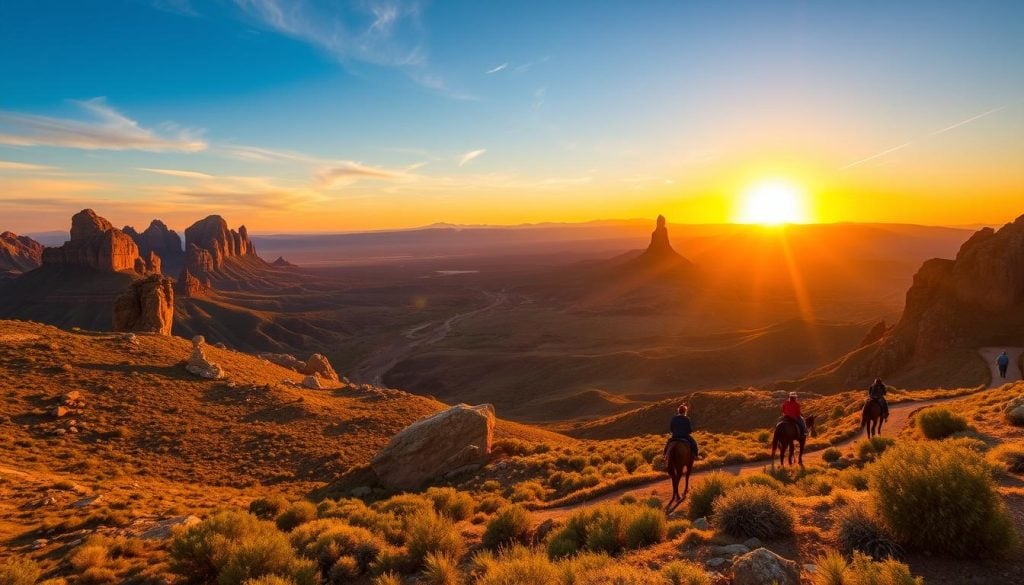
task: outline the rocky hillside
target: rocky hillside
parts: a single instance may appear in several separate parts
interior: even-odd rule
[[[162,260],[162,272],[167,275],[178,275],[184,265],[185,257],[181,238],[178,233],[168,228],[165,223],[158,219],[154,219],[146,229],[140,233],[130,226],[126,226],[121,230],[133,239],[139,248],[142,257],[149,257],[150,253],[156,254]]]
[[[0,233],[0,274],[27,272],[39,266],[42,261],[43,245],[26,236],[20,236],[8,231]]]

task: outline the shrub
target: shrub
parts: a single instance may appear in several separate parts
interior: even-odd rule
[[[91,544],[87,543],[75,549],[70,555],[68,559],[71,566],[78,571],[82,571],[94,567],[100,567],[104,565],[108,559],[108,551],[105,546],[98,544]]]
[[[870,486],[876,509],[900,541],[931,551],[963,557],[1000,556],[1012,550],[1018,540],[1012,522],[996,489],[988,465],[977,452],[943,443],[918,443],[901,444],[889,450],[868,470]]]
[[[662,512],[641,504],[606,504],[580,510],[571,515],[565,526],[555,532],[548,541],[547,553],[552,559],[572,555],[580,551],[602,552],[610,554],[616,554],[626,548],[637,548],[663,541],[667,534],[667,523]]]
[[[713,506],[716,499],[725,493],[728,489],[736,484],[735,476],[722,472],[712,472],[705,477],[703,481],[693,487],[689,495],[688,516],[692,519],[710,516],[713,510]]]
[[[813,585],[847,585],[851,584],[878,585],[923,585],[924,581],[920,578],[914,578],[906,565],[892,559],[888,559],[881,562],[875,562],[868,556],[854,553],[852,562],[848,563],[842,555],[834,551],[829,551],[817,559],[816,563],[817,567],[813,579]]]
[[[1024,445],[1007,443],[997,446],[989,452],[987,456],[990,461],[1005,470],[1017,474],[1024,473]]]
[[[249,579],[244,582],[243,585],[295,585],[294,580],[288,579],[273,575],[269,575],[253,579]]]
[[[80,574],[76,581],[76,585],[98,585],[115,584],[121,581],[114,570],[106,567],[101,567],[95,566],[87,569]]]
[[[497,512],[488,522],[482,538],[482,545],[487,548],[494,549],[516,543],[528,545],[532,534],[532,522],[530,513],[520,505],[512,505],[504,508]]]
[[[841,484],[858,491],[863,491],[868,489],[868,478],[866,472],[861,469],[852,467],[841,471],[838,475],[838,479]]]
[[[534,481],[526,481],[515,485],[509,498],[513,502],[526,502],[539,500],[543,500],[546,494],[546,490],[544,486],[538,482]]]
[[[489,514],[492,514],[504,507],[508,504],[508,501],[500,496],[496,495],[488,495],[479,500],[476,504],[476,510],[482,512]]]
[[[461,585],[462,581],[457,562],[453,557],[443,554],[431,553],[426,556],[424,570],[418,583],[425,585]]]
[[[335,570],[335,566],[340,559],[349,558],[353,560],[356,566],[355,575],[361,574],[376,560],[381,551],[386,545],[381,538],[364,528],[350,525],[335,519],[321,519],[301,526],[290,534],[291,545],[302,555],[318,560],[321,572],[325,576]]]
[[[373,581],[373,585],[403,585],[403,581],[399,575],[399,574],[392,572],[387,572],[376,577]]]
[[[842,457],[842,453],[839,449],[835,448],[827,448],[822,454],[822,458],[825,462],[830,463],[837,461]]]
[[[950,436],[955,433],[967,430],[967,422],[965,418],[945,408],[933,407],[925,410],[917,415],[917,424],[926,438],[931,439],[942,439]]]
[[[838,509],[834,514],[834,535],[843,552],[849,555],[858,552],[866,554],[877,560],[899,556],[901,550],[891,533],[871,511],[867,506],[859,502],[855,502]]]
[[[283,495],[275,495],[253,500],[249,506],[249,512],[261,519],[269,520],[277,517],[284,509],[288,507],[288,501]]]
[[[276,519],[276,524],[279,529],[287,532],[292,530],[300,525],[313,520],[317,519],[317,509],[315,505],[307,501],[299,501],[288,506]]]
[[[434,505],[436,511],[447,516],[455,521],[459,521],[467,519],[475,509],[475,503],[472,496],[468,493],[458,491],[453,488],[447,487],[434,487],[428,489],[425,493],[426,497],[430,498]]]
[[[299,572],[308,573],[307,578],[315,578],[316,568],[313,561],[301,561],[296,558],[295,551],[291,547],[286,536],[278,532],[268,532],[259,537],[248,539],[232,550],[218,576],[217,581],[218,585],[240,585],[247,580],[267,575],[292,576]]]
[[[625,535],[625,544],[627,549],[637,549],[656,544],[665,540],[667,536],[667,522],[666,517],[660,506],[656,509],[645,505],[641,507],[627,525]]]
[[[715,501],[713,516],[715,524],[728,535],[739,538],[756,538],[770,540],[791,534],[793,526],[793,513],[787,501],[777,493],[763,486],[747,485],[733,488]]]
[[[456,558],[461,557],[465,549],[465,544],[463,538],[450,519],[431,511],[418,514],[409,519],[406,529],[407,533],[407,545],[409,561],[416,568],[422,567],[428,554],[434,553],[443,554]]]
[[[475,563],[480,569],[480,576],[476,581],[476,585],[549,585],[560,583],[560,571],[549,559],[542,554],[523,547],[513,547],[496,558],[475,559]]]
[[[704,569],[698,564],[688,561],[677,560],[670,562],[662,567],[661,574],[670,585],[712,585],[712,579]]]
[[[863,460],[872,460],[883,453],[889,447],[895,444],[895,440],[888,437],[877,436],[861,441],[858,445],[858,456]]]
[[[0,562],[0,585],[34,585],[38,580],[41,574],[41,570],[35,562],[27,558],[21,557],[12,557]]]
[[[669,540],[673,540],[684,533],[692,527],[692,523],[690,521],[682,519],[675,519],[667,522],[667,537]]]
[[[433,501],[421,494],[412,494],[406,493],[391,497],[387,500],[374,504],[373,509],[379,512],[393,515],[400,518],[409,517],[425,512],[434,510],[434,505]]]
[[[633,473],[644,463],[644,459],[642,455],[637,453],[632,453],[624,458],[622,462],[623,465],[629,473]]]
[[[341,556],[336,559],[327,573],[327,582],[332,584],[337,583],[347,583],[358,578],[362,571],[359,561],[353,557],[347,556]]]

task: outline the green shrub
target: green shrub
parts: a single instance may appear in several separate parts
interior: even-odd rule
[[[917,443],[901,444],[888,450],[868,470],[870,487],[876,509],[900,541],[929,551],[963,557],[1000,556],[1012,550],[1018,540],[1012,522],[997,491],[986,461],[976,452],[942,443]]]
[[[834,551],[829,551],[816,560],[816,570],[812,581],[814,585],[924,585],[923,578],[914,578],[906,565],[892,559],[876,562],[869,557],[855,552],[849,564],[842,555]]]
[[[713,582],[709,574],[699,565],[690,561],[677,560],[668,563],[662,567],[661,574],[670,585],[712,585]]]
[[[840,544],[842,551],[848,555],[858,552],[866,554],[877,560],[899,556],[901,549],[892,534],[867,506],[860,502],[855,502],[838,509],[834,514],[833,529],[836,541]]]
[[[465,544],[462,536],[449,518],[431,510],[417,515],[410,518],[406,527],[408,556],[411,566],[418,568],[422,567],[428,554],[434,553],[447,555],[459,559],[465,551]]]
[[[434,510],[434,504],[432,500],[421,494],[416,494],[404,493],[374,504],[373,509],[378,512],[387,514],[391,514],[399,518],[411,517],[425,512]]]
[[[262,577],[246,580],[242,585],[295,585],[295,580],[280,577],[275,575],[268,575]]]
[[[837,461],[842,457],[842,453],[839,449],[835,448],[827,448],[822,454],[822,458],[825,462],[830,463]]]
[[[473,559],[480,575],[476,581],[476,585],[550,585],[562,583],[560,570],[547,557],[540,553],[524,547],[513,547],[495,558]]]
[[[997,466],[1009,472],[1019,474],[1024,473],[1024,445],[1006,443],[993,448],[987,455],[988,459]]]
[[[931,439],[942,439],[950,436],[955,433],[967,430],[967,419],[945,408],[933,407],[924,410],[917,415],[917,424],[926,438]]]
[[[322,575],[326,576],[332,571],[339,560],[343,558],[352,559],[356,566],[355,575],[362,574],[375,561],[386,544],[380,537],[361,527],[349,525],[338,519],[321,519],[300,526],[289,535],[293,547],[302,555],[317,560]]]
[[[868,489],[868,478],[866,472],[862,469],[852,467],[841,471],[838,475],[838,479],[839,483],[852,489],[859,491],[863,491]]]
[[[461,585],[463,581],[458,566],[457,560],[452,557],[445,554],[431,553],[426,556],[424,564],[424,570],[418,582],[423,585]]]
[[[711,516],[715,500],[736,484],[737,480],[735,476],[722,472],[711,472],[703,480],[692,488],[689,495],[688,516],[692,519]]]
[[[436,511],[447,516],[455,521],[465,520],[471,515],[475,508],[476,504],[471,494],[465,492],[461,492],[449,487],[432,487],[425,492],[425,496],[432,500]]]
[[[1003,411],[1006,421],[1012,425],[1017,426],[1024,426],[1024,416],[1022,416],[1023,409],[1019,409],[1019,407],[1024,406],[1024,394],[1016,398],[1011,400],[1005,404]]]
[[[633,453],[628,455],[623,459],[622,463],[629,473],[633,473],[644,463],[644,459],[642,455],[637,453]]]
[[[533,530],[531,515],[526,509],[519,505],[513,505],[504,508],[497,512],[488,522],[482,538],[482,545],[487,548],[494,549],[516,543],[529,545]]]
[[[288,506],[276,519],[276,524],[279,529],[287,532],[292,530],[302,524],[317,519],[317,507],[309,501],[298,501]]]
[[[667,521],[667,537],[669,540],[673,540],[684,533],[692,527],[692,523],[688,520],[682,519],[675,519]]]
[[[637,548],[663,541],[667,535],[667,523],[662,512],[641,504],[605,504],[579,510],[570,516],[565,526],[554,532],[548,542],[547,551],[551,558],[565,557],[581,551],[601,552],[615,555],[625,549]]]
[[[787,501],[775,491],[763,486],[745,485],[731,489],[715,501],[713,512],[714,523],[726,534],[739,538],[749,538],[754,537],[765,540],[771,540],[791,534],[793,526],[793,513]]]
[[[644,505],[635,513],[626,526],[625,539],[625,546],[629,549],[637,549],[653,545],[664,541],[667,537],[667,520],[664,512],[658,507],[657,509]]]
[[[273,495],[268,497],[258,498],[252,501],[249,506],[249,512],[261,519],[269,520],[277,517],[284,509],[288,507],[288,501],[283,495]]]
[[[858,445],[858,455],[861,460],[872,460],[886,451],[886,449],[895,444],[895,440],[888,437],[877,436],[861,441]]]
[[[41,575],[41,570],[35,562],[27,558],[16,556],[0,561],[0,585],[33,585],[37,582]]]
[[[544,500],[546,493],[546,489],[541,483],[534,481],[526,481],[515,485],[509,497],[512,502],[526,502]]]

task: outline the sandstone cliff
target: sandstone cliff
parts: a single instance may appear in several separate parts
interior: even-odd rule
[[[38,242],[26,236],[20,236],[8,231],[0,233],[0,272],[27,272],[41,265],[44,246]]]
[[[145,273],[146,263],[140,256],[138,247],[133,239],[90,209],[85,209],[72,217],[71,238],[60,247],[44,249],[41,262],[45,265],[67,265],[90,268],[106,272],[116,272],[125,271]]]
[[[173,321],[174,305],[173,280],[154,274],[143,279],[133,282],[126,291],[115,300],[113,310],[113,327],[115,331],[142,332],[170,335]]]
[[[151,253],[158,255],[162,266],[170,274],[176,274],[184,264],[185,258],[185,252],[182,246],[181,238],[177,232],[168,228],[160,219],[154,219],[146,229],[140,233],[130,226],[125,226],[122,231],[131,237],[139,248],[141,257],[148,258]]]

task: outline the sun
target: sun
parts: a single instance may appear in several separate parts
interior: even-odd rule
[[[807,221],[807,198],[804,189],[795,183],[778,179],[771,179],[756,182],[747,187],[741,194],[738,202],[736,218],[736,223],[759,224],[769,226],[776,226],[791,223],[802,223]]]

